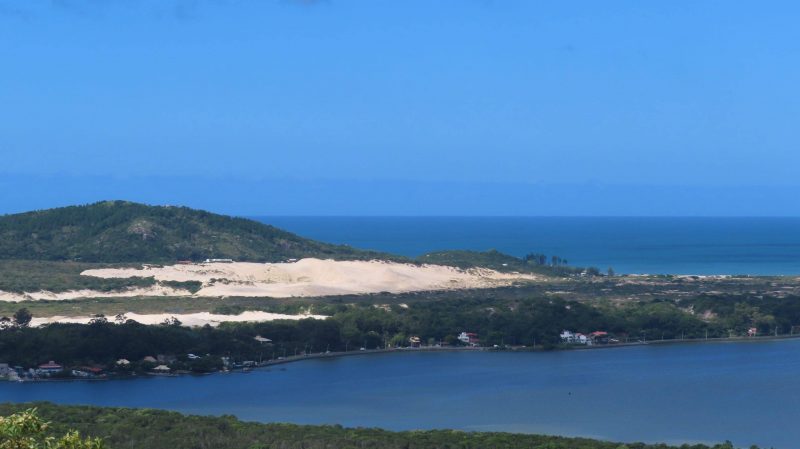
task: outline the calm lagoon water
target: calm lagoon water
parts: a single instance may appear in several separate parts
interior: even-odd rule
[[[310,238],[410,256],[417,256],[430,251],[446,249],[497,250],[518,256],[533,252],[562,256],[576,266],[595,266],[603,270],[610,266],[621,273],[800,275],[800,218],[734,218],[540,217],[255,217],[260,220]]]
[[[527,432],[592,437],[623,441],[673,442],[720,442],[727,439],[745,447],[752,444],[783,449],[797,448],[800,441],[799,411],[800,395],[800,340],[641,346],[609,349],[539,353],[403,353],[304,361],[245,374],[219,374],[199,377],[155,378],[100,382],[34,383],[0,383],[0,400],[16,402],[46,400],[60,403],[162,408],[197,414],[232,414],[246,420],[318,424],[327,423],[397,429],[453,428],[466,430]]]

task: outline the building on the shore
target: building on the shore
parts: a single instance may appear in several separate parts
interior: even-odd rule
[[[586,345],[590,343],[590,338],[585,335],[581,333],[574,333],[568,330],[564,330],[560,335],[561,341],[566,344],[579,344]]]
[[[410,346],[413,348],[417,348],[421,346],[421,341],[420,337],[416,336],[410,336],[409,339]]]
[[[560,338],[562,343],[574,343],[575,338],[575,334],[571,331],[567,330],[563,330],[561,334],[560,333]]]
[[[458,337],[458,340],[470,346],[479,346],[479,341],[477,333],[466,332],[461,332]]]
[[[8,377],[9,375],[12,370],[8,363],[0,363],[0,377]]]
[[[62,372],[64,368],[62,365],[58,364],[53,361],[50,361],[47,363],[39,365],[38,369],[36,370],[36,374],[41,376],[42,375],[47,376],[58,373]]]
[[[204,261],[204,263],[233,263],[234,261],[233,259],[223,258],[209,258]]]
[[[595,331],[590,334],[589,337],[592,344],[605,344],[609,343],[609,336],[607,332],[603,331]]]

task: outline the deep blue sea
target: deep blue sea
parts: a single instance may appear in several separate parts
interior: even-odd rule
[[[310,238],[409,256],[417,256],[430,251],[446,249],[497,250],[517,256],[533,252],[557,255],[577,266],[594,266],[603,270],[612,266],[618,273],[800,275],[800,218],[736,218],[536,217],[254,217],[259,220]]]
[[[161,408],[196,414],[232,414],[246,420],[408,429],[450,428],[467,430],[524,432],[593,437],[617,441],[671,442],[721,442],[728,439],[743,448],[755,443],[764,448],[793,449],[800,447],[799,404],[800,340],[777,341],[659,345],[540,353],[474,352],[377,354],[353,357],[309,360],[251,372],[175,378],[148,378],[101,382],[58,382],[24,383],[0,382],[0,401],[51,401],[59,403]]]

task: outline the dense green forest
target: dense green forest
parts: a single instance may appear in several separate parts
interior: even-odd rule
[[[357,250],[350,247],[313,241],[253,220],[231,217],[183,207],[153,206],[121,201],[107,201],[81,206],[74,206],[9,215],[0,216],[0,258],[5,259],[98,262],[172,262],[183,259],[199,261],[208,258],[229,258],[241,261],[280,261],[290,258],[315,257],[350,259],[389,258],[385,254]]]
[[[102,438],[107,448],[156,449],[373,449],[616,449],[734,449],[730,442],[709,446],[700,444],[676,446],[657,444],[630,443],[626,444],[578,438],[491,432],[465,432],[445,430],[393,432],[377,429],[358,428],[354,429],[337,426],[315,426],[284,424],[264,424],[238,421],[235,417],[186,416],[179,413],[145,409],[109,408],[82,406],[59,406],[48,403],[29,404],[0,404],[0,416],[13,414],[35,407],[39,416],[50,423],[47,431],[53,435],[62,435],[71,430],[77,430],[83,435]]]
[[[120,316],[99,317],[90,325],[54,324],[38,328],[10,325],[0,333],[0,361],[25,366],[34,366],[50,360],[73,366],[96,364],[112,366],[115,360],[123,358],[136,362],[149,355],[170,354],[178,356],[177,368],[204,371],[219,368],[219,356],[228,355],[237,360],[263,360],[297,353],[351,350],[362,347],[371,349],[388,346],[407,346],[409,336],[418,336],[426,343],[458,344],[456,337],[462,331],[476,332],[484,345],[534,346],[540,349],[556,348],[560,343],[559,334],[563,329],[586,333],[599,330],[608,332],[623,341],[742,336],[752,327],[758,328],[760,335],[789,334],[800,321],[800,297],[718,300],[701,296],[694,299],[678,301],[655,300],[616,304],[605,302],[590,303],[551,298],[516,299],[488,298],[446,299],[405,304],[386,304],[378,308],[374,304],[320,303],[314,304],[314,313],[332,316],[326,320],[277,321],[258,323],[227,323],[216,327],[191,328],[175,325],[145,326]],[[217,312],[234,314],[242,311],[241,307],[220,305]],[[303,305],[276,304],[272,310],[289,312]],[[194,361],[184,359],[187,353],[211,355]],[[704,319],[701,310],[716,310],[714,319]],[[271,339],[272,343],[265,345],[253,340],[256,335]]]

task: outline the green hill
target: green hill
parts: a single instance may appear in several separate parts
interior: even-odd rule
[[[289,232],[252,220],[221,215],[185,207],[153,206],[123,201],[106,201],[88,205],[74,206],[0,216],[0,259],[99,262],[173,262],[177,260],[203,260],[207,258],[229,258],[238,261],[274,262],[292,258],[314,257],[340,259],[387,259],[393,257],[381,253],[358,250],[348,246],[328,244],[304,238]]]

